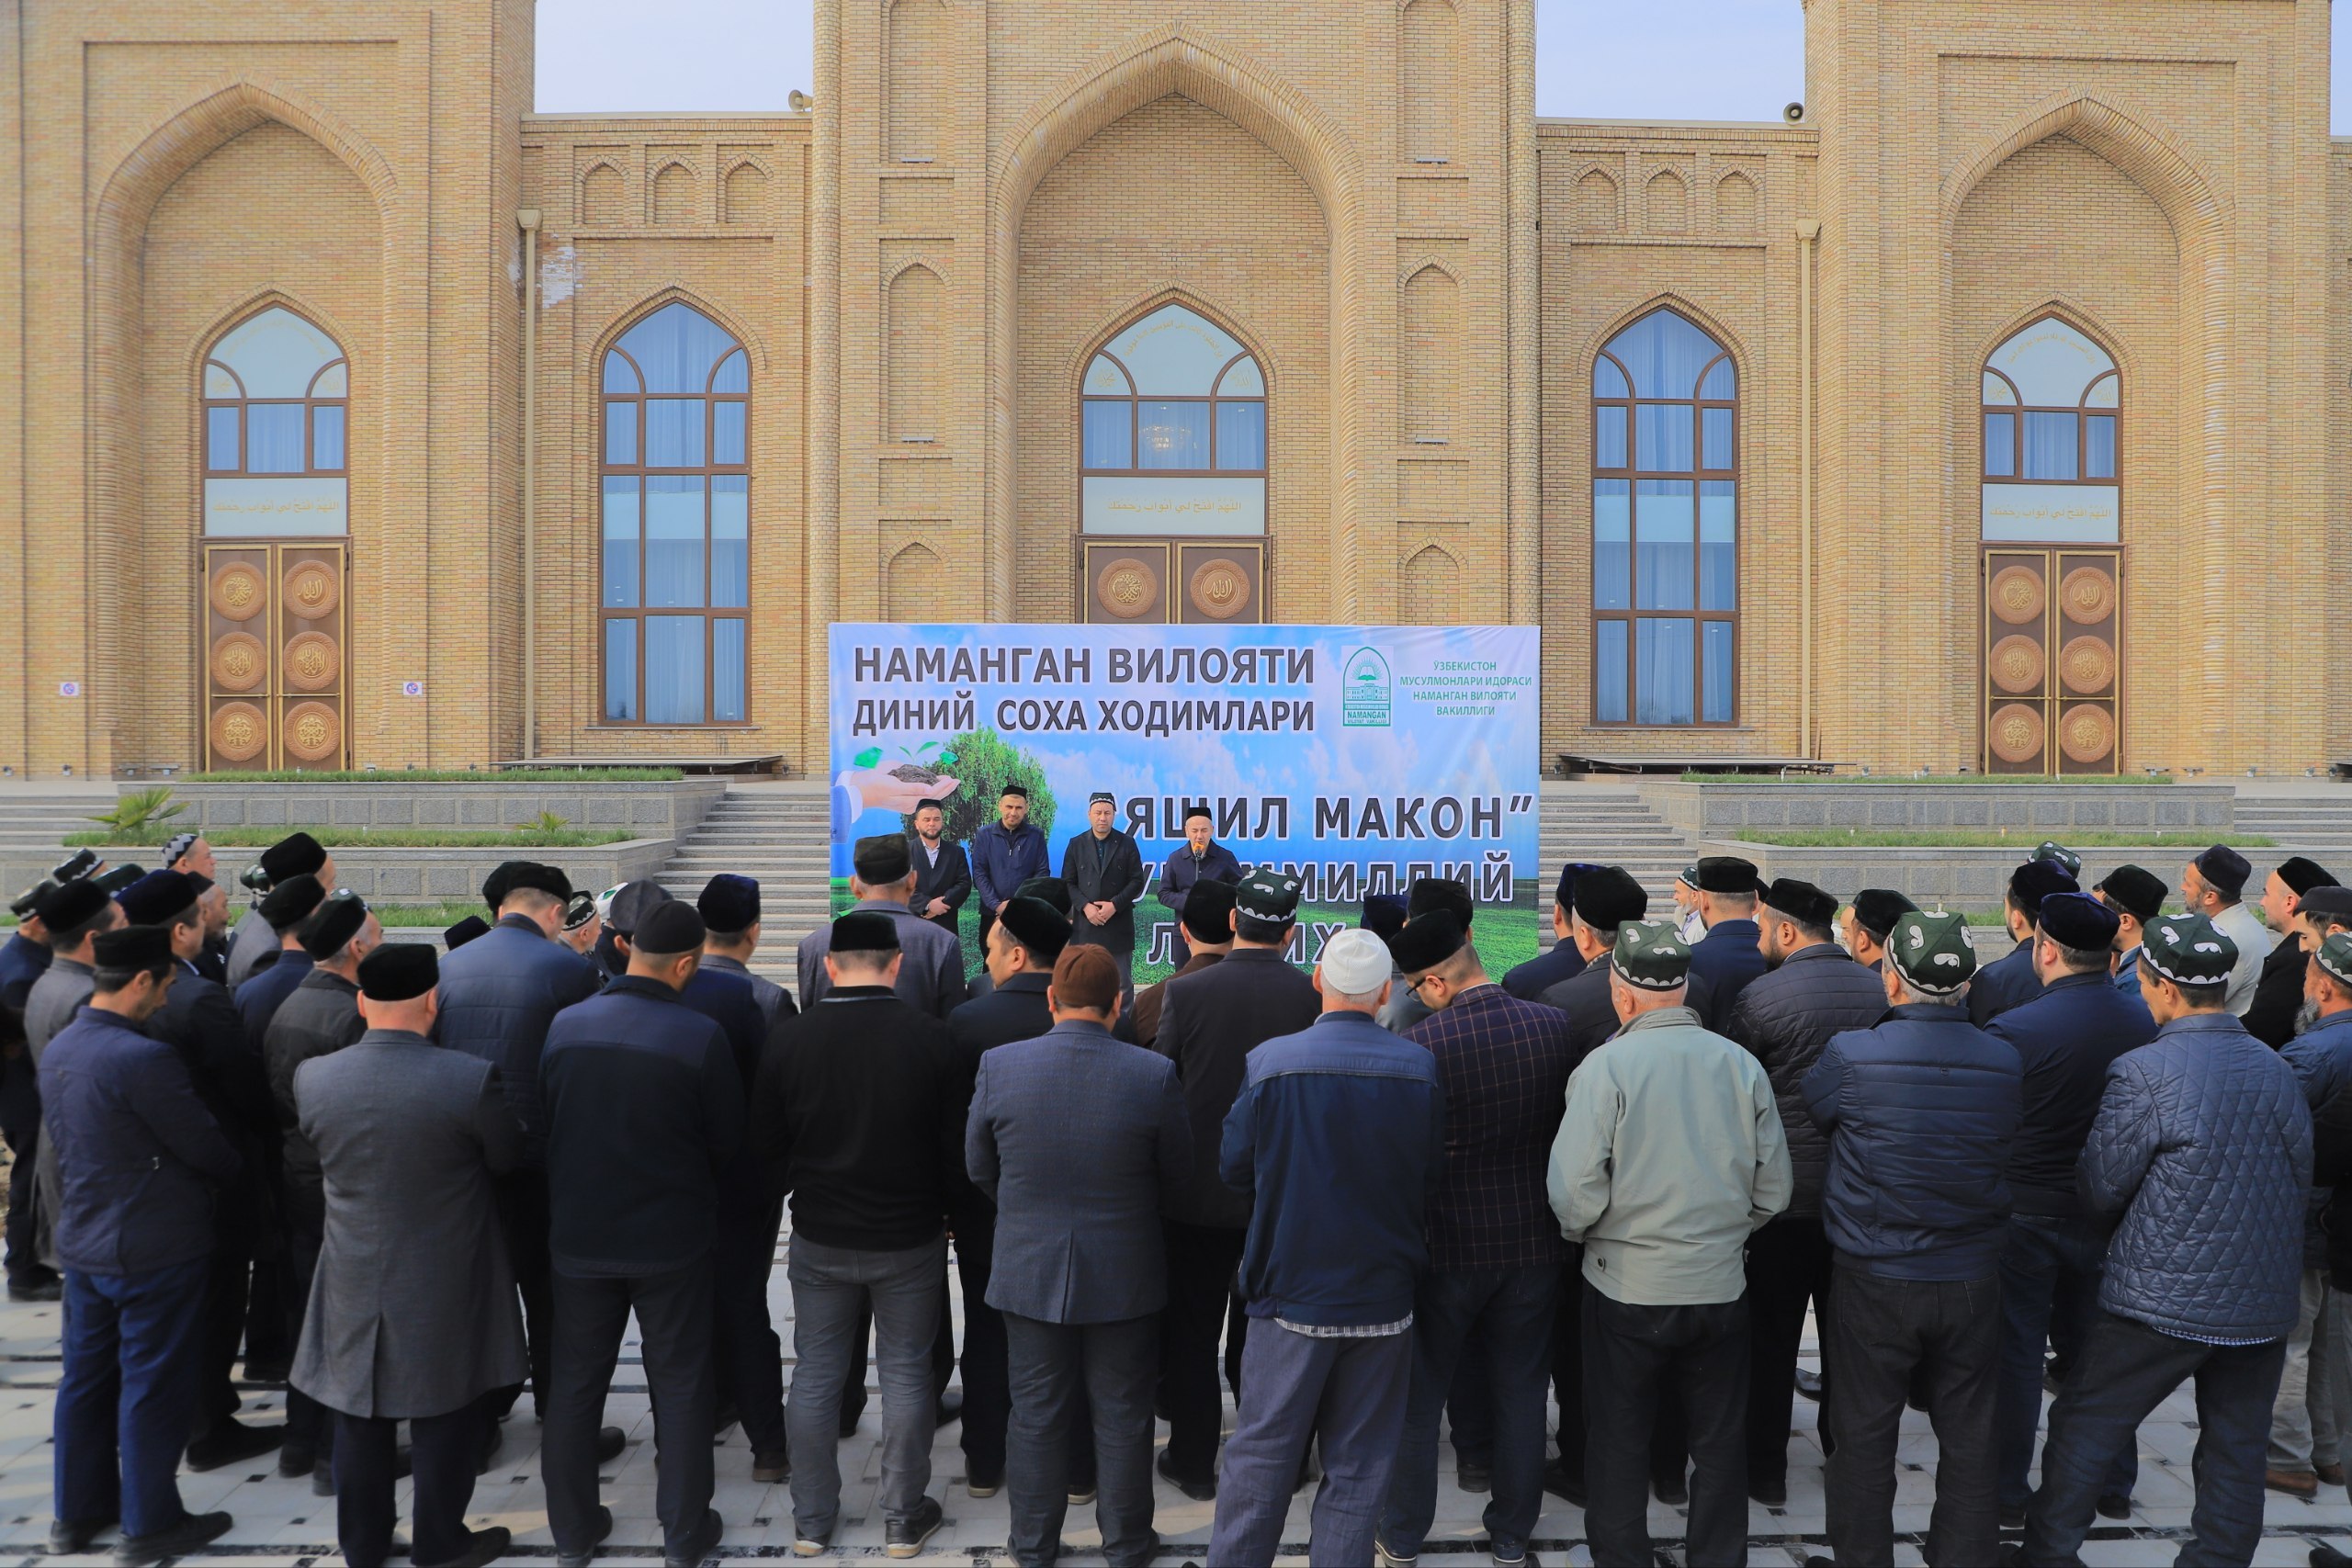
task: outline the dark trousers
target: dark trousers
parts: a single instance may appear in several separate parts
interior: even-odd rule
[[[6,1279],[13,1283],[27,1284],[45,1280],[50,1272],[39,1258],[36,1239],[37,1216],[34,1175],[40,1128],[38,1100],[34,1100],[30,1120],[0,1124],[0,1138],[4,1136],[12,1156],[7,1192],[5,1234]]]
[[[280,1248],[272,1247],[281,1255],[266,1258],[256,1256],[252,1259],[244,1335],[244,1354],[249,1369],[255,1364],[271,1363],[282,1366],[290,1360],[291,1346],[286,1336],[288,1307],[285,1300],[288,1269]]]
[[[1484,1524],[1494,1543],[1525,1544],[1542,1513],[1545,1454],[1544,1389],[1558,1283],[1557,1267],[1547,1264],[1524,1269],[1426,1272],[1416,1286],[1413,1367],[1403,1434],[1380,1525],[1381,1539],[1395,1554],[1416,1556],[1435,1516],[1439,1414],[1449,1389],[1463,1393],[1460,1349],[1475,1335],[1481,1346],[1479,1401],[1491,1416],[1492,1496],[1484,1512]]]
[[[781,1216],[780,1203],[748,1213],[721,1212],[713,1266],[715,1377],[721,1400],[733,1404],[746,1440],[756,1455],[787,1451],[783,1400],[782,1344],[769,1315],[767,1290]]]
[[[74,1525],[96,1525],[119,1516],[126,1536],[144,1536],[173,1528],[186,1516],[175,1475],[194,1421],[199,1353],[210,1260],[202,1258],[131,1276],[65,1272],[62,1372],[53,1409],[53,1516]]]
[[[1161,1398],[1170,1425],[1167,1464],[1188,1481],[1205,1482],[1215,1479],[1223,1421],[1223,1401],[1217,1386],[1218,1336],[1228,1329],[1232,1288],[1247,1234],[1245,1230],[1197,1226],[1167,1220],[1163,1224],[1170,1288],[1162,1316]],[[1242,1355],[1246,1339],[1236,1316],[1227,1350],[1227,1369],[1237,1403],[1242,1391],[1236,1359]]]
[[[1393,1472],[1410,1382],[1410,1333],[1351,1338],[1312,1337],[1262,1320],[1247,1337],[1247,1389],[1225,1457],[1207,1560],[1220,1568],[1266,1568],[1275,1554],[1310,1438],[1318,1444],[1324,1473],[1312,1505],[1309,1562],[1315,1564],[1361,1564],[1372,1559],[1378,1516]]]
[[[322,1242],[323,1190],[315,1184],[296,1181],[288,1184],[286,1209],[288,1234],[286,1306],[289,1342],[299,1344]],[[286,1442],[290,1445],[311,1445],[314,1459],[331,1457],[334,1427],[328,1412],[288,1382],[287,1396]]]
[[[2174,1561],[2183,1568],[2250,1562],[2263,1529],[2265,1470],[2271,1414],[2286,1355],[2284,1339],[2238,1347],[2209,1345],[2168,1336],[2137,1321],[2101,1311],[2089,1327],[2051,1415],[2041,1485],[2029,1508],[2022,1559],[2032,1564],[2071,1563],[2091,1524],[2117,1450],[2135,1441],[2139,1425],[2182,1381],[2194,1379],[2199,1431],[2192,1461],[2196,1493],[2189,1534]]]
[[[197,1435],[200,1437],[219,1424],[232,1418],[242,1404],[234,1387],[233,1367],[245,1333],[250,1261],[246,1245],[239,1238],[216,1247],[210,1259],[200,1358]]]
[[[498,1208],[522,1302],[535,1413],[545,1418],[552,1378],[553,1323],[551,1266],[548,1250],[548,1198],[544,1170],[522,1169],[497,1178]],[[503,1417],[518,1401],[522,1389],[518,1385],[496,1392],[491,1408],[494,1416]]]
[[[595,1537],[598,1494],[596,1439],[628,1315],[634,1310],[640,1330],[642,1361],[654,1416],[657,1460],[656,1509],[669,1551],[683,1550],[708,1510],[714,1483],[711,1438],[716,1400],[712,1351],[712,1269],[707,1257],[681,1269],[635,1278],[583,1278],[552,1270],[553,1354],[542,1449],[542,1467],[550,1526],[559,1551],[585,1553]]]
[[[1747,1429],[1748,1482],[1784,1483],[1792,1417],[1796,1368],[1808,1305],[1815,1303],[1826,1318],[1832,1252],[1818,1214],[1776,1217],[1751,1234],[1747,1255],[1747,1280],[1750,1318],[1751,1352]]]
[[[2063,1334],[2068,1348],[2077,1347],[2094,1312],[2107,1243],[2103,1229],[2086,1221],[2018,1214],[2011,1219],[1999,1273],[2003,1327],[1996,1412],[1998,1498],[2004,1508],[2026,1506],[2031,1491],[2029,1481],[2043,1392],[2044,1344],[2060,1339],[2062,1315],[2072,1325]],[[2119,1449],[2103,1490],[2128,1498],[2137,1478],[2136,1440]]]
[[[1750,1343],[1747,1303],[1669,1306],[1624,1303],[1588,1289],[1582,1326],[1588,1433],[1585,1465],[1589,1501],[1585,1517],[1593,1561],[1602,1568],[1651,1564],[1654,1555],[1646,1521],[1654,1423],[1661,1403],[1679,1393],[1691,1461],[1687,1549],[1690,1568],[1721,1568],[1746,1563],[1745,1411]]]
[[[472,1496],[489,1415],[486,1402],[475,1401],[455,1412],[411,1419],[413,1483],[411,1562],[424,1568],[454,1561],[467,1551],[472,1536],[463,1518]],[[333,1413],[338,1541],[351,1568],[379,1568],[390,1554],[397,1511],[395,1495],[398,1419]]]
[[[1936,1494],[1925,1551],[1928,1562],[1939,1564],[1990,1563],[1996,1556],[1998,1525],[1995,1426],[2001,1319],[1996,1278],[1961,1281],[1910,1280],[1871,1275],[1841,1261],[1836,1269],[1827,1346],[1824,1414],[1833,1441],[1825,1473],[1827,1533],[1838,1563],[1891,1562],[1899,1426],[1916,1372],[1926,1371],[1928,1414],[1937,1438]]]
[[[962,1209],[955,1216],[955,1258],[964,1304],[964,1343],[961,1363],[964,1394],[959,1438],[968,1477],[1001,1481],[1007,1475],[1009,1423],[1011,1412],[1008,1336],[1004,1316],[984,1301],[991,1276],[995,1213],[992,1204]],[[1087,1411],[1087,1383],[1081,1364],[1076,1387],[1079,1415],[1069,1423],[1070,1438],[1063,1461],[1069,1490],[1081,1493],[1097,1488],[1098,1466]],[[943,1311],[940,1337],[950,1336],[949,1314]],[[1152,1340],[1157,1359],[1159,1336],[1156,1328]]]
[[[1586,1286],[1581,1274],[1581,1247],[1572,1247],[1570,1259],[1560,1268],[1553,1332],[1551,1371],[1559,1422],[1555,1434],[1561,1462],[1566,1473],[1580,1483],[1585,1474],[1586,1430],[1582,1351],[1582,1318]]]
[[[1012,1407],[1007,1437],[1012,1547],[1022,1568],[1044,1568],[1056,1561],[1072,1484],[1069,1458],[1080,1448],[1089,1455],[1104,1552],[1113,1568],[1139,1568],[1154,1555],[1153,1396],[1158,1375],[1159,1323],[1157,1315],[1110,1323],[1061,1325],[1003,1314]]]

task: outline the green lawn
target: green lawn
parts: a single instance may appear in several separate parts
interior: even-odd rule
[[[310,833],[330,848],[563,848],[597,846],[628,840],[638,836],[625,829],[374,829],[294,825],[270,828],[230,827],[203,829],[203,837],[219,848],[265,848],[299,830]],[[167,820],[128,834],[101,829],[66,834],[63,841],[68,847],[84,845],[128,848],[159,847],[184,829],[179,822]]]
[[[676,782],[684,777],[682,769],[649,767],[645,768],[519,769],[500,771],[396,769],[310,772],[296,770],[193,773],[169,782],[176,784],[407,784],[420,783],[504,784],[518,782],[573,783],[632,782]]]
[[[1747,841],[1786,847],[1960,848],[2015,848],[2027,854],[2043,835],[2024,828],[2005,835],[1997,829],[1745,829],[1733,836]],[[2075,832],[2055,835],[2068,849],[2106,848],[2166,848],[2218,842],[2237,847],[2272,848],[2277,840],[2266,836],[2233,833],[2214,834],[2209,829],[2191,829]]]

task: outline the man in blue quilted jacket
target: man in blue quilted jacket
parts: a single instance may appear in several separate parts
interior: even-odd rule
[[[2199,1429],[2195,1507],[2177,1562],[2249,1562],[2261,1540],[2266,1447],[2289,1334],[2297,1325],[2305,1197],[2312,1168],[2312,1120],[2292,1066],[2251,1035],[2223,1004],[2239,949],[2205,917],[2189,913],[2149,921],[2140,964],[2143,998],[2159,1029],[2154,1041],[2109,1064],[2103,1100],[2076,1172],[2087,1210],[2119,1216],[2100,1288],[2099,1310],[2051,1415],[2040,1489],[2031,1501],[2018,1561],[2034,1565],[2069,1563],[2085,1539],[2112,1459],[2154,1408],[2185,1381],[2194,1380]]]
[[[1913,911],[1900,916],[1889,935],[1882,980],[1890,1011],[1876,1026],[1833,1034],[1800,1084],[1805,1110],[1828,1140],[1829,1159],[1821,1199],[1824,1226],[1834,1252],[1823,1408],[1831,1448],[1826,1470],[1826,1528],[1838,1564],[1891,1562],[1899,1431],[1909,1386],[1924,1374],[1939,1453],[1926,1556],[1934,1563],[1989,1562],[1998,1542],[1995,1427],[2000,1337],[1998,1264],[2011,1199],[2006,1174],[2022,1111],[2021,1067],[2017,1051],[1972,1024],[1965,1002],[1976,964],[1962,916]]]

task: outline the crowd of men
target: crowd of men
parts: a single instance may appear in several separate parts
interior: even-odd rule
[[[1153,1559],[1155,1478],[1215,1506],[1211,1562],[1270,1563],[1295,1493],[1313,1483],[1312,1561],[1411,1565],[1433,1525],[1443,1431],[1498,1565],[1524,1564],[1547,1491],[1578,1506],[1597,1563],[1651,1563],[1650,1498],[1686,1506],[1689,1563],[1745,1562],[1748,1501],[1785,1504],[1794,1398],[1820,1401],[1830,1562],[1890,1563],[1903,1411],[1924,1408],[1939,1440],[1928,1562],[2067,1564],[2098,1517],[2129,1517],[2140,1422],[2184,1382],[2198,1404],[2197,1499],[2182,1562],[2247,1563],[2261,1536],[2263,1494],[2342,1484],[2352,1404],[2352,1224],[2327,1224],[2352,1190],[2352,893],[2306,858],[2283,861],[2251,908],[2245,858],[2216,844],[2166,883],[2132,865],[2083,890],[2075,855],[2046,843],[2007,882],[2008,953],[1980,967],[1963,919],[1871,889],[1849,901],[1724,856],[1686,869],[1668,919],[1622,867],[1565,866],[1544,955],[1491,978],[1466,886],[1428,878],[1306,951],[1295,877],[1239,864],[1197,816],[1160,881],[1186,942],[1173,976],[1131,986],[1141,860],[1101,796],[1053,875],[1017,786],[965,857],[927,802],[910,832],[856,842],[849,908],[798,946],[797,995],[758,975],[760,887],[722,874],[688,904],[646,880],[593,897],[548,864],[508,862],[482,887],[485,910],[431,944],[391,941],[314,838],[297,832],[263,853],[237,928],[209,844],[183,834],[151,873],[77,858],[24,897],[0,960],[0,1125],[13,1152],[5,1260],[11,1300],[63,1300],[51,1549],[150,1564],[221,1537],[232,1517],[185,1509],[175,1476],[258,1458],[335,1497],[340,1545],[353,1566],[486,1564],[512,1544],[463,1515],[528,1388],[559,1563],[584,1568],[614,1527],[597,1476],[628,1439],[602,1418],[628,1318],[641,1334],[666,1563],[684,1568],[716,1548],[712,1438],[740,1423],[760,1481],[790,1483],[795,1553],[832,1551],[843,1502],[837,1446],[861,1417],[870,1356],[880,1392],[878,1506],[889,1557],[915,1556],[944,1522],[930,1461],[938,1425],[957,1422],[968,1495],[1009,1495],[1012,1556],[1053,1564],[1069,1509],[1091,1503],[1114,1565]],[[787,1394],[767,1286],[787,1207],[795,1367]],[[242,1381],[289,1382],[282,1426],[239,1419]],[[967,976],[954,916],[980,897],[986,962]],[[395,1480],[413,1476],[409,1544],[395,1544]],[[1809,1314],[1822,1346],[1818,1374],[1798,1366]]]

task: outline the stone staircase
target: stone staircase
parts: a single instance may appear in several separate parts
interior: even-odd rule
[[[61,845],[65,835],[95,828],[88,816],[111,807],[113,793],[40,794],[0,789],[0,905],[40,881],[68,852]]]
[[[785,783],[733,785],[691,833],[682,840],[658,880],[677,897],[693,900],[714,874],[729,873],[754,877],[762,887],[762,942],[752,967],[781,984],[796,988],[794,954],[803,935],[830,918],[830,795],[824,784]]]
[[[1540,830],[1542,944],[1551,945],[1550,900],[1560,865],[1568,861],[1622,865],[1649,891],[1653,916],[1670,908],[1669,890],[1677,874],[1698,852],[1681,833],[1655,814],[1634,789],[1549,781],[1543,785]]]
[[[2295,853],[2309,855],[2341,877],[2352,877],[2352,790],[2338,795],[2316,794],[2272,795],[2240,794],[2233,807],[2236,830],[2270,837],[2278,846],[2275,851],[2249,850],[2246,856],[2260,869]]]

